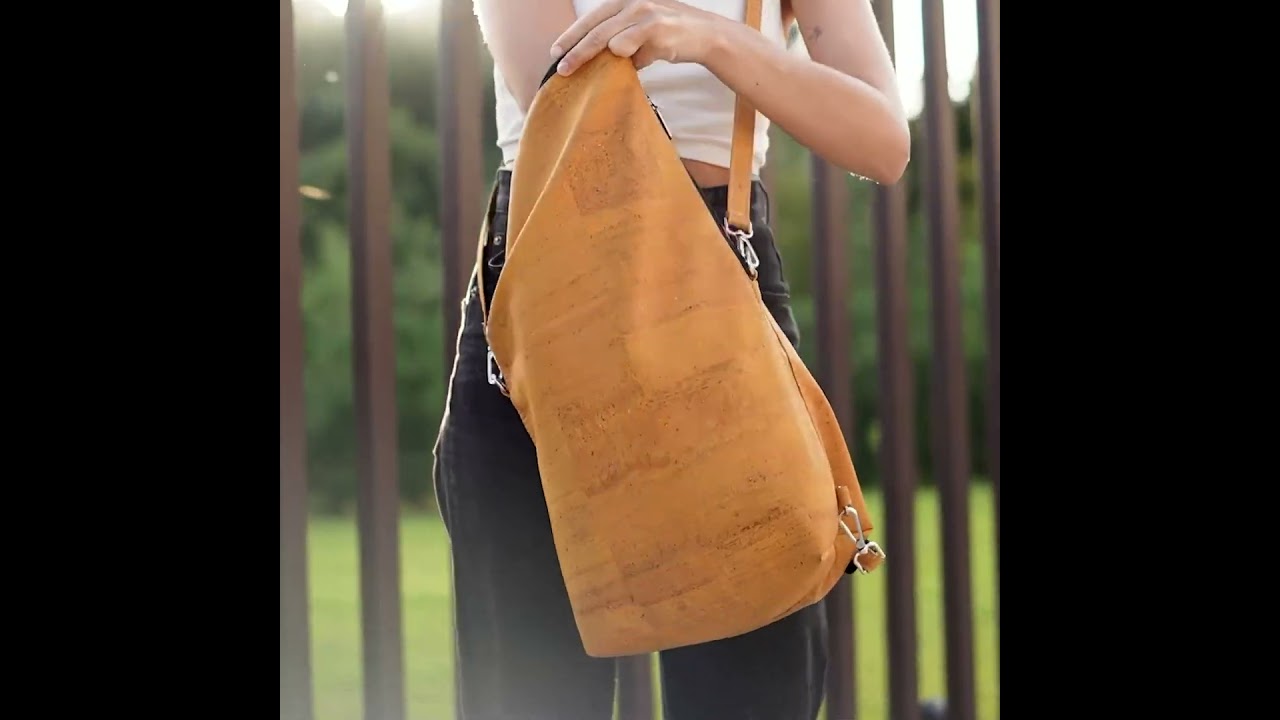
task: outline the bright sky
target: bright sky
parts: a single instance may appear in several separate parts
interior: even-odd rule
[[[909,114],[914,116],[921,111],[923,103],[923,72],[924,68],[921,6],[924,0],[894,0],[895,40],[900,91]],[[953,99],[959,101],[967,97],[978,55],[975,0],[944,0],[944,12],[950,93]],[[436,14],[441,0],[382,0],[388,15],[415,10],[428,10]],[[337,16],[343,16],[348,0],[295,0],[323,5]]]

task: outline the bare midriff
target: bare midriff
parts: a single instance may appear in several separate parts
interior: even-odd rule
[[[729,169],[699,161],[684,158],[682,161],[696,185],[703,188],[727,185],[729,180]]]

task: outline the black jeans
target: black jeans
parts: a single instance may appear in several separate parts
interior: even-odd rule
[[[436,493],[452,544],[460,709],[466,720],[608,720],[612,717],[616,662],[587,656],[581,645],[555,551],[533,444],[511,402],[488,382],[485,339],[474,277],[466,295],[459,346],[436,457]],[[813,720],[822,701],[827,659],[827,625],[823,603],[818,603],[764,628],[737,637],[660,653],[664,712],[667,720]],[[793,345],[799,339],[779,256],[767,223],[768,199],[758,182],[752,190],[753,243],[760,260],[758,281],[766,304]],[[491,293],[502,267],[510,174],[501,171],[484,254],[485,289]],[[725,212],[726,187],[702,190],[719,224]]]

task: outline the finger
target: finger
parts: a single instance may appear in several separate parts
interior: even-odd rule
[[[566,76],[570,74],[604,50],[613,37],[627,29],[631,21],[624,15],[615,15],[594,28],[566,54],[557,67],[559,73]]]
[[[575,21],[553,44],[550,50],[550,55],[554,58],[559,57],[579,43],[590,31],[609,18],[618,14],[627,4],[627,0],[608,0]]]
[[[631,58],[637,70],[643,69],[657,61],[673,62],[675,58],[670,48],[654,42],[654,38],[658,35],[658,22],[650,21],[642,24],[633,25],[617,35],[610,41],[609,48],[615,55]]]
[[[607,47],[614,55],[621,57],[633,57],[643,48],[647,37],[647,25],[632,25],[612,37],[608,42]]]

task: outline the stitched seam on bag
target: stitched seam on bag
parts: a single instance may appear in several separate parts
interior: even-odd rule
[[[821,433],[816,426],[812,409],[801,387],[794,367],[787,357],[787,363],[797,389],[804,404],[811,427],[821,443]],[[770,315],[770,324],[775,336],[784,355],[786,358],[786,349],[789,343]],[[831,461],[824,442],[823,445],[824,455],[827,459],[827,463],[829,468]],[[864,526],[864,532],[871,532],[875,527],[867,522]],[[787,346],[782,345],[785,341]]]
[[[795,369],[787,355],[786,350],[790,343],[770,315],[769,319],[770,325],[791,373],[795,386],[806,409],[806,415],[815,434],[821,443],[821,435],[813,418],[813,412],[800,385]],[[824,443],[824,456],[826,450]],[[828,457],[828,466],[830,462]]]
[[[822,435],[816,426],[811,407],[800,385],[794,366],[787,355],[787,348],[790,344],[770,314],[768,319],[773,332],[789,368],[796,388],[805,407],[806,413],[816,437],[823,448],[827,465],[829,472],[831,461],[826,447],[822,440]],[[833,549],[839,546],[839,534],[837,533],[833,540]],[[833,484],[832,489],[834,494],[835,485]],[[786,342],[786,347],[781,343]]]

